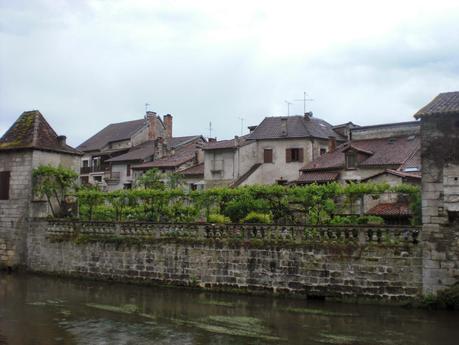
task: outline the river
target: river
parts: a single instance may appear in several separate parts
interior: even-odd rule
[[[131,285],[127,284],[55,278],[24,274],[7,274],[0,271],[0,344],[19,345],[87,344],[93,345],[193,344],[197,345],[208,344],[229,345],[246,344],[300,344],[383,345],[387,344],[444,345],[459,343],[459,312],[431,311],[376,305],[363,305],[237,295],[196,291],[186,289]]]

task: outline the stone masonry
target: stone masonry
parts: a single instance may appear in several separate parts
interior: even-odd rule
[[[196,285],[204,288],[277,293],[343,298],[373,298],[397,301],[414,298],[422,293],[422,245],[409,242],[393,245],[374,243],[339,245],[327,243],[310,243],[295,247],[278,245],[274,246],[268,245],[253,247],[242,245],[232,246],[208,242],[184,242],[177,238],[166,241],[157,240],[142,244],[132,244],[127,238],[116,244],[102,241],[80,242],[70,239],[56,241],[49,238],[50,223],[37,219],[29,228],[27,267],[32,271],[74,276],[80,276],[108,280],[130,281],[182,285]],[[85,223],[85,230],[93,227],[92,231],[103,231],[98,223]],[[146,226],[132,225],[132,231],[141,234],[148,230]]]
[[[434,293],[442,289],[450,287],[459,281],[459,159],[455,145],[459,145],[458,137],[459,131],[459,113],[447,115],[432,115],[421,118],[422,160],[422,204],[424,249],[423,254],[423,289],[425,294]]]

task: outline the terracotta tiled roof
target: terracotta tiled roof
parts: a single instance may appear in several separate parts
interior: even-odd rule
[[[310,137],[327,139],[331,136],[335,136],[338,139],[342,139],[341,135],[334,131],[332,126],[324,120],[314,117],[294,116],[282,117],[267,117],[257,126],[253,132],[249,134],[248,139],[271,139],[294,138],[303,138]],[[282,122],[286,120],[286,128],[283,128]]]
[[[183,170],[179,171],[179,173],[188,176],[203,176],[204,174],[204,163],[200,163],[200,164],[195,165]]]
[[[411,212],[409,206],[405,203],[381,203],[370,209],[367,213],[367,214],[371,215],[384,216],[406,216],[411,215]]]
[[[151,168],[176,168],[183,164],[188,162],[194,159],[196,155],[196,149],[192,143],[178,150],[172,155],[168,157],[161,158],[161,159],[133,166],[132,169],[143,170]]]
[[[155,149],[154,146],[154,141],[147,141],[130,149],[129,152],[126,153],[107,160],[107,162],[114,162],[137,161],[146,161],[149,157],[153,157]],[[170,144],[172,148],[177,148],[198,139],[203,138],[199,134],[194,136],[173,137]]]
[[[367,152],[368,157],[359,163],[359,166],[369,167],[370,166],[388,166],[389,168],[400,167],[420,146],[420,142],[419,138],[412,136],[402,136],[404,137],[378,139],[356,140],[338,146],[335,151],[326,153],[315,160],[306,165],[302,170],[306,171],[327,170],[335,170],[343,168],[345,164],[345,152],[349,144],[363,152]]]
[[[145,119],[139,119],[137,120],[129,121],[125,122],[115,123],[109,125],[94,135],[78,146],[78,149],[85,152],[92,151],[100,150],[101,149],[110,142],[130,139],[133,134],[145,125]]]
[[[441,93],[437,96],[429,103],[418,111],[414,116],[416,118],[433,115],[442,114],[450,114],[457,113],[459,116],[459,91],[451,92]]]
[[[337,177],[338,179],[339,172],[335,171],[324,171],[320,172],[303,172],[300,176],[298,180],[295,182],[299,183],[328,182],[336,181]]]
[[[212,141],[208,142],[203,146],[203,150],[210,150],[229,149],[235,149],[239,147],[252,143],[246,139],[251,135],[249,133],[248,135],[242,136],[237,139],[224,140],[218,141]]]
[[[43,116],[37,109],[33,111],[27,111],[23,113],[0,139],[0,151],[23,149],[35,149],[58,152],[76,155],[80,155],[84,154],[68,145],[59,143],[58,136]]]
[[[360,180],[363,181],[361,182],[370,180],[378,176],[385,174],[389,174],[403,178],[419,179],[420,181],[421,177],[420,174],[409,173],[401,171],[389,169],[384,170],[384,171],[368,177],[364,179]]]

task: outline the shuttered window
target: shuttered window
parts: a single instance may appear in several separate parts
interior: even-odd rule
[[[0,200],[9,200],[10,179],[10,171],[1,171],[0,174]]]
[[[286,149],[286,161],[287,163],[292,162],[303,162],[304,158],[304,155],[303,148],[289,148],[291,149]]]
[[[264,163],[272,163],[273,161],[273,150],[271,149],[264,149]]]

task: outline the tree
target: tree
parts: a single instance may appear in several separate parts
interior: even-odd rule
[[[162,175],[160,171],[156,168],[152,168],[147,171],[141,176],[137,179],[136,184],[139,187],[146,189],[164,190],[165,186],[162,180]]]
[[[33,170],[33,180],[34,192],[40,197],[46,197],[52,213],[54,217],[61,215],[62,213],[65,196],[75,188],[78,174],[72,170],[61,166],[57,167],[41,165]],[[55,209],[56,203],[58,207]]]

